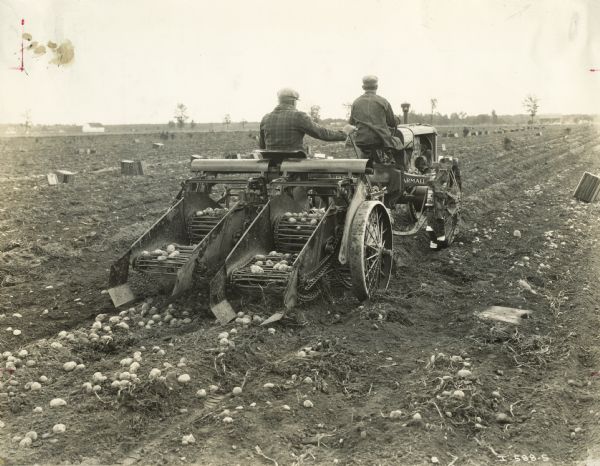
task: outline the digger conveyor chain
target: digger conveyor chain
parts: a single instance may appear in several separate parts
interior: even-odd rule
[[[149,274],[168,275],[176,275],[179,269],[188,261],[194,250],[195,246],[184,246],[178,245],[177,249],[180,253],[178,256],[161,261],[158,260],[156,256],[139,256],[135,261],[135,269],[141,272]]]
[[[302,302],[308,302],[312,301],[316,299],[322,294],[322,290],[318,287],[313,290],[307,290],[309,291],[303,290],[299,290],[298,293],[298,299]]]
[[[220,222],[224,215],[213,216],[209,216],[205,215],[201,216],[194,215],[189,224],[188,229],[190,240],[192,243],[196,244],[203,240],[214,227]]]
[[[307,292],[317,283],[325,276],[333,270],[331,266],[331,260],[334,254],[341,239],[341,235],[335,235],[334,242],[331,246],[332,253],[326,255],[320,262],[315,269],[306,274],[304,282],[302,288],[303,291]]]
[[[263,291],[273,293],[284,292],[289,281],[290,271],[273,270],[273,266],[266,265],[263,260],[262,272],[255,273],[249,270],[255,259],[251,259],[232,274],[232,281],[237,288],[258,292]],[[304,247],[319,224],[301,223],[290,223],[284,218],[278,218],[274,225],[274,241],[277,252],[298,254]],[[299,291],[303,300],[313,300],[320,294],[320,290],[309,291],[328,271],[331,254],[323,258],[317,267],[306,276],[309,277]]]
[[[232,280],[236,287],[248,290],[276,292],[284,291],[288,283],[290,272],[284,271],[274,270],[273,266],[261,265],[263,272],[259,273],[251,272],[250,267],[255,260],[251,258],[245,265],[234,272],[232,276]]]
[[[276,219],[274,235],[276,250],[280,252],[293,253],[299,253],[307,242],[317,227],[317,225],[312,225],[308,223],[290,223],[283,217]]]

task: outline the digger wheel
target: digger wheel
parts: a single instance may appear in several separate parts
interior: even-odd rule
[[[386,289],[390,281],[393,259],[393,236],[390,218],[387,210],[383,204],[377,201],[365,201],[359,207],[355,214],[350,227],[349,246],[349,262],[354,294],[361,301],[369,299],[380,289]]]
[[[432,217],[429,222],[430,226],[428,229],[431,235],[431,240],[432,244],[436,244],[437,249],[446,247],[452,244],[458,233],[461,212],[462,194],[462,185],[459,168],[453,165],[450,169],[446,170],[440,178],[440,183],[436,186],[441,189],[434,190],[434,208],[432,213]]]
[[[425,213],[425,206],[427,195],[427,187],[413,187],[407,194],[414,196],[416,200],[401,204],[399,203],[395,205],[391,213],[393,221],[394,234],[401,236],[410,235],[418,232],[427,220]]]

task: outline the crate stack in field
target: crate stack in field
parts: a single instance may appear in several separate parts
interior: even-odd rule
[[[597,197],[600,191],[600,177],[593,175],[586,171],[577,186],[574,193],[574,197],[579,200],[590,203],[594,201]]]

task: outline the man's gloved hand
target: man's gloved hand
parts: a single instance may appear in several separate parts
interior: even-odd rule
[[[354,132],[357,131],[357,127],[349,124],[346,124],[342,129],[343,132],[348,136]]]

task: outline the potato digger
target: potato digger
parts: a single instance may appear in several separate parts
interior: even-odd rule
[[[432,126],[403,124],[396,129],[404,148],[391,154],[382,152],[363,154],[354,146],[357,158],[333,159],[309,158],[304,151],[260,151],[260,158],[247,160],[213,159],[194,159],[191,163],[192,178],[186,180],[174,205],[112,266],[109,291],[115,305],[134,298],[127,284],[129,267],[144,275],[157,275],[175,295],[194,287],[208,285],[211,309],[222,324],[237,317],[231,297],[249,295],[274,295],[284,309],[291,309],[300,302],[310,301],[338,286],[349,288],[361,302],[387,288],[392,273],[394,236],[413,235],[425,227],[431,248],[436,249],[451,245],[458,231],[462,192],[458,160],[438,155],[437,132]]]

